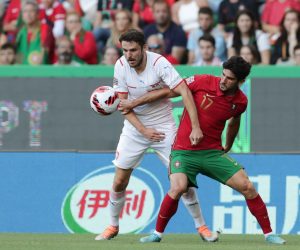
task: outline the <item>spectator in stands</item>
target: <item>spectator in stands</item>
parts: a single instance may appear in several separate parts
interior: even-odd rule
[[[223,0],[220,4],[218,12],[218,27],[223,34],[225,38],[226,39],[233,30],[234,26],[234,22],[236,18],[238,11],[242,10],[246,10],[251,11],[254,17],[255,21],[256,28],[260,22],[260,17],[258,11],[258,6],[257,1],[251,0]]]
[[[4,43],[0,48],[0,65],[11,65],[15,64],[16,60],[16,49],[14,45],[10,43]]]
[[[1,21],[4,15],[8,4],[8,0],[0,0],[0,19]]]
[[[253,45],[259,52],[260,57],[258,61],[265,65],[270,63],[270,58],[271,54],[269,40],[267,34],[262,31],[255,28],[255,20],[253,14],[247,10],[243,10],[238,12],[235,22],[235,26],[232,34],[230,34],[227,41],[228,57],[234,56],[235,55],[239,55],[240,50],[243,45]]]
[[[83,30],[79,14],[76,12],[69,12],[68,14],[67,12],[66,23],[66,29],[70,38],[74,45],[74,50],[76,59],[80,62],[82,63],[93,64],[97,64],[98,62],[98,56],[96,42],[92,32],[87,31]]]
[[[181,25],[184,31],[188,34],[199,27],[198,16],[198,11],[203,7],[208,7],[208,1],[206,0],[178,0],[172,7],[172,19],[177,25]]]
[[[293,59],[293,63],[291,64],[298,66],[300,66],[300,44],[299,44],[295,46],[294,48]]]
[[[148,50],[152,52],[154,52],[163,55],[171,64],[175,65],[179,64],[179,63],[176,58],[175,58],[170,54],[166,54],[165,49],[165,45],[164,40],[161,34],[154,34],[149,36],[146,42],[148,46]]]
[[[143,29],[144,28],[148,25],[154,23],[154,21],[153,10],[152,10],[155,0],[136,0],[134,1],[133,10],[133,25],[135,28],[139,28]],[[171,7],[174,2],[174,0],[166,0],[166,1],[170,7]]]
[[[199,48],[198,43],[199,38],[204,34],[211,34],[215,40],[216,50],[215,52],[217,57],[219,57],[223,62],[227,56],[226,44],[224,38],[222,34],[216,26],[214,29],[214,24],[213,13],[210,7],[204,7],[200,9],[198,14],[199,28],[193,31],[189,34],[187,46],[188,52],[188,64],[193,64],[201,59],[201,56]]]
[[[94,22],[93,24],[94,26],[93,33],[97,43],[98,52],[103,53],[103,51],[107,41],[111,34],[110,31],[112,27],[112,21],[114,17],[116,10],[121,9],[126,9],[131,10],[133,2],[133,0],[98,0],[97,7],[96,17]]]
[[[174,23],[171,19],[171,15],[169,5],[163,0],[155,0],[153,7],[153,11],[155,23],[149,25],[145,27],[144,32],[146,40],[150,35],[156,34],[160,34],[163,36],[165,44],[165,50],[166,54],[171,54],[178,62],[182,63],[184,58],[186,54],[186,47],[187,39],[185,34],[182,28]]]
[[[113,46],[109,46],[105,48],[102,63],[100,64],[107,65],[115,65],[115,64],[120,57],[122,56],[122,52],[121,51],[118,47]]]
[[[39,17],[39,10],[38,6],[36,2],[32,0],[26,0],[23,6],[22,13],[22,19],[24,26],[20,30],[17,35],[16,41],[17,55],[17,60],[22,64],[38,65],[52,62],[54,53],[54,40],[52,32],[47,24],[40,22]]]
[[[6,43],[7,41],[7,37],[3,31],[2,30],[2,24],[0,20],[0,46]]]
[[[62,36],[57,39],[56,40],[56,51],[57,63],[56,61],[55,65],[64,65],[79,66],[80,64],[73,59],[75,55],[74,54],[74,46],[71,40],[66,36]]]
[[[89,31],[93,30],[93,24],[96,17],[97,10],[97,6],[98,0],[72,0],[73,2],[73,7],[76,12],[81,16],[81,21],[84,29]]]
[[[263,30],[268,33],[272,35],[280,32],[280,24],[286,11],[292,9],[299,11],[300,11],[300,1],[298,0],[266,0],[266,2],[262,12],[261,19]]]
[[[115,46],[119,48],[121,48],[121,45],[119,41],[119,37],[125,32],[132,28],[132,16],[130,11],[125,9],[121,10],[118,10],[115,14],[115,16],[111,34],[106,44],[106,46]]]
[[[256,47],[252,45],[243,45],[240,50],[239,55],[245,60],[249,63],[253,65],[259,63],[259,59],[260,57],[259,53]]]
[[[221,0],[208,0],[209,6],[213,11],[213,13],[217,13],[221,2],[223,1]]]
[[[295,46],[300,43],[300,13],[294,10],[290,10],[285,13],[282,22],[281,20],[280,28],[281,32],[279,37],[276,41],[273,47],[272,51],[271,60],[271,64],[284,63],[288,62],[288,59],[289,61],[291,55],[293,55],[293,51]]]
[[[201,55],[201,58],[193,64],[196,66],[220,66],[222,65],[222,61],[216,56],[215,55],[215,40],[213,36],[209,34],[204,34],[203,36],[199,38],[198,44]]]
[[[20,26],[21,17],[20,13],[21,9],[21,0],[10,0],[4,13],[3,20],[3,31],[6,32],[8,42],[14,43],[16,38],[17,33]]]
[[[52,29],[53,35],[56,39],[64,34],[65,20],[66,16],[66,12],[62,4],[57,0],[41,0],[41,3],[39,7],[40,9],[40,18],[43,22],[45,21],[47,25],[49,25],[50,29]]]
[[[76,11],[75,8],[75,0],[59,0],[63,6],[66,12],[72,11]],[[92,2],[93,2],[93,0],[89,0]]]

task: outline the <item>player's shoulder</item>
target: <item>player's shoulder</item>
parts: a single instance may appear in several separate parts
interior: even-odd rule
[[[164,56],[157,53],[147,51],[146,53],[147,55],[147,60],[149,60],[151,66],[154,67],[158,67],[162,65],[169,64],[170,64],[166,58]]]
[[[206,83],[210,81],[210,80],[214,80],[214,76],[206,74],[196,74],[187,78],[186,79],[187,84],[190,84],[195,82],[198,83]]]
[[[239,89],[235,99],[236,99],[237,102],[247,105],[248,101],[248,99],[244,92],[243,91]]]
[[[128,66],[127,64],[128,64],[124,55],[122,56],[116,61],[115,66],[116,67],[124,68]]]

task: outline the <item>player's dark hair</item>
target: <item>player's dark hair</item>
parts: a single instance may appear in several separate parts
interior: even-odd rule
[[[119,39],[119,42],[122,43],[122,41],[130,42],[134,42],[138,43],[141,47],[141,48],[146,44],[144,34],[141,32],[135,29],[129,29],[129,30],[121,35]]]
[[[232,71],[235,76],[238,80],[238,81],[245,80],[246,78],[249,74],[251,70],[251,64],[244,60],[242,57],[238,56],[233,56],[223,63],[223,68],[228,70]]]
[[[215,49],[215,40],[213,36],[207,33],[208,34],[205,34],[199,38],[198,42],[202,41],[206,41],[211,43]]]

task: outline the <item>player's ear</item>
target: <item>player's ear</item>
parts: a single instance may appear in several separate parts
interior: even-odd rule
[[[245,79],[239,81],[239,86],[241,86],[245,81]]]
[[[148,50],[148,46],[149,45],[145,44],[143,46],[143,51],[147,51]]]

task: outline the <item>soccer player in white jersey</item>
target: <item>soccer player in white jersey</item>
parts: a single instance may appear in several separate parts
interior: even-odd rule
[[[112,188],[110,195],[110,225],[100,234],[94,239],[99,240],[108,240],[116,236],[119,231],[119,216],[125,202],[125,192],[132,172],[140,163],[144,154],[148,148],[154,149],[165,165],[168,166],[171,149],[176,133],[176,128],[172,113],[172,108],[170,100],[166,99],[149,103],[135,108],[131,111],[122,110],[125,117],[124,125],[117,148],[115,158],[113,162],[116,167]],[[197,145],[203,136],[202,132],[199,125],[196,108],[191,94],[185,82],[171,64],[161,55],[148,51],[143,33],[132,29],[122,35],[119,40],[122,46],[124,55],[116,62],[114,72],[114,87],[118,93],[120,99],[126,99],[133,100],[145,94],[150,91],[167,87],[182,96],[184,104],[189,114],[191,122],[190,134],[189,137],[191,145]],[[199,204],[199,201],[194,188],[190,188],[182,198],[184,203],[194,220],[197,229],[203,240],[211,242],[218,240],[218,234],[209,230],[204,221]]]

